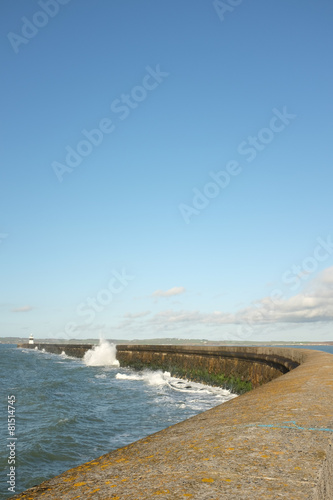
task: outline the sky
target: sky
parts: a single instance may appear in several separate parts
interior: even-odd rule
[[[323,341],[332,339],[333,297],[332,155],[333,73],[331,57],[333,46],[333,3],[329,0],[259,0],[253,1],[133,0],[2,0],[0,22],[1,92],[0,335],[60,339],[114,338],[118,339],[173,338],[240,341]]]

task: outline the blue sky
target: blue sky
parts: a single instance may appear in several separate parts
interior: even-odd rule
[[[330,1],[210,1],[102,0],[94,2],[73,0],[4,0],[1,5],[2,111],[1,129],[2,145],[0,239],[1,287],[0,296],[1,336],[26,336],[81,339],[99,337],[125,339],[167,337],[219,340],[330,340],[333,311],[332,143],[333,73],[331,61],[333,5]]]

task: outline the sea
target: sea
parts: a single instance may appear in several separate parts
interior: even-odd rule
[[[104,340],[81,359],[69,357],[64,353],[57,355],[34,349],[21,349],[14,345],[0,344],[0,369],[1,391],[0,414],[0,462],[1,466],[0,489],[0,499],[8,498],[63,472],[144,437],[236,397],[226,390],[174,378],[168,372],[144,370],[140,372],[120,367],[116,357],[116,347]]]

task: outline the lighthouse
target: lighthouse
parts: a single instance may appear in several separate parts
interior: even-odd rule
[[[32,334],[31,334],[29,338],[29,344],[34,344],[34,338]]]

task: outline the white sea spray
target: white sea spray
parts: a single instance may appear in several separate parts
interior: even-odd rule
[[[101,338],[99,345],[94,347],[85,353],[83,360],[86,366],[112,366],[119,367],[119,362],[116,358],[116,346]]]

